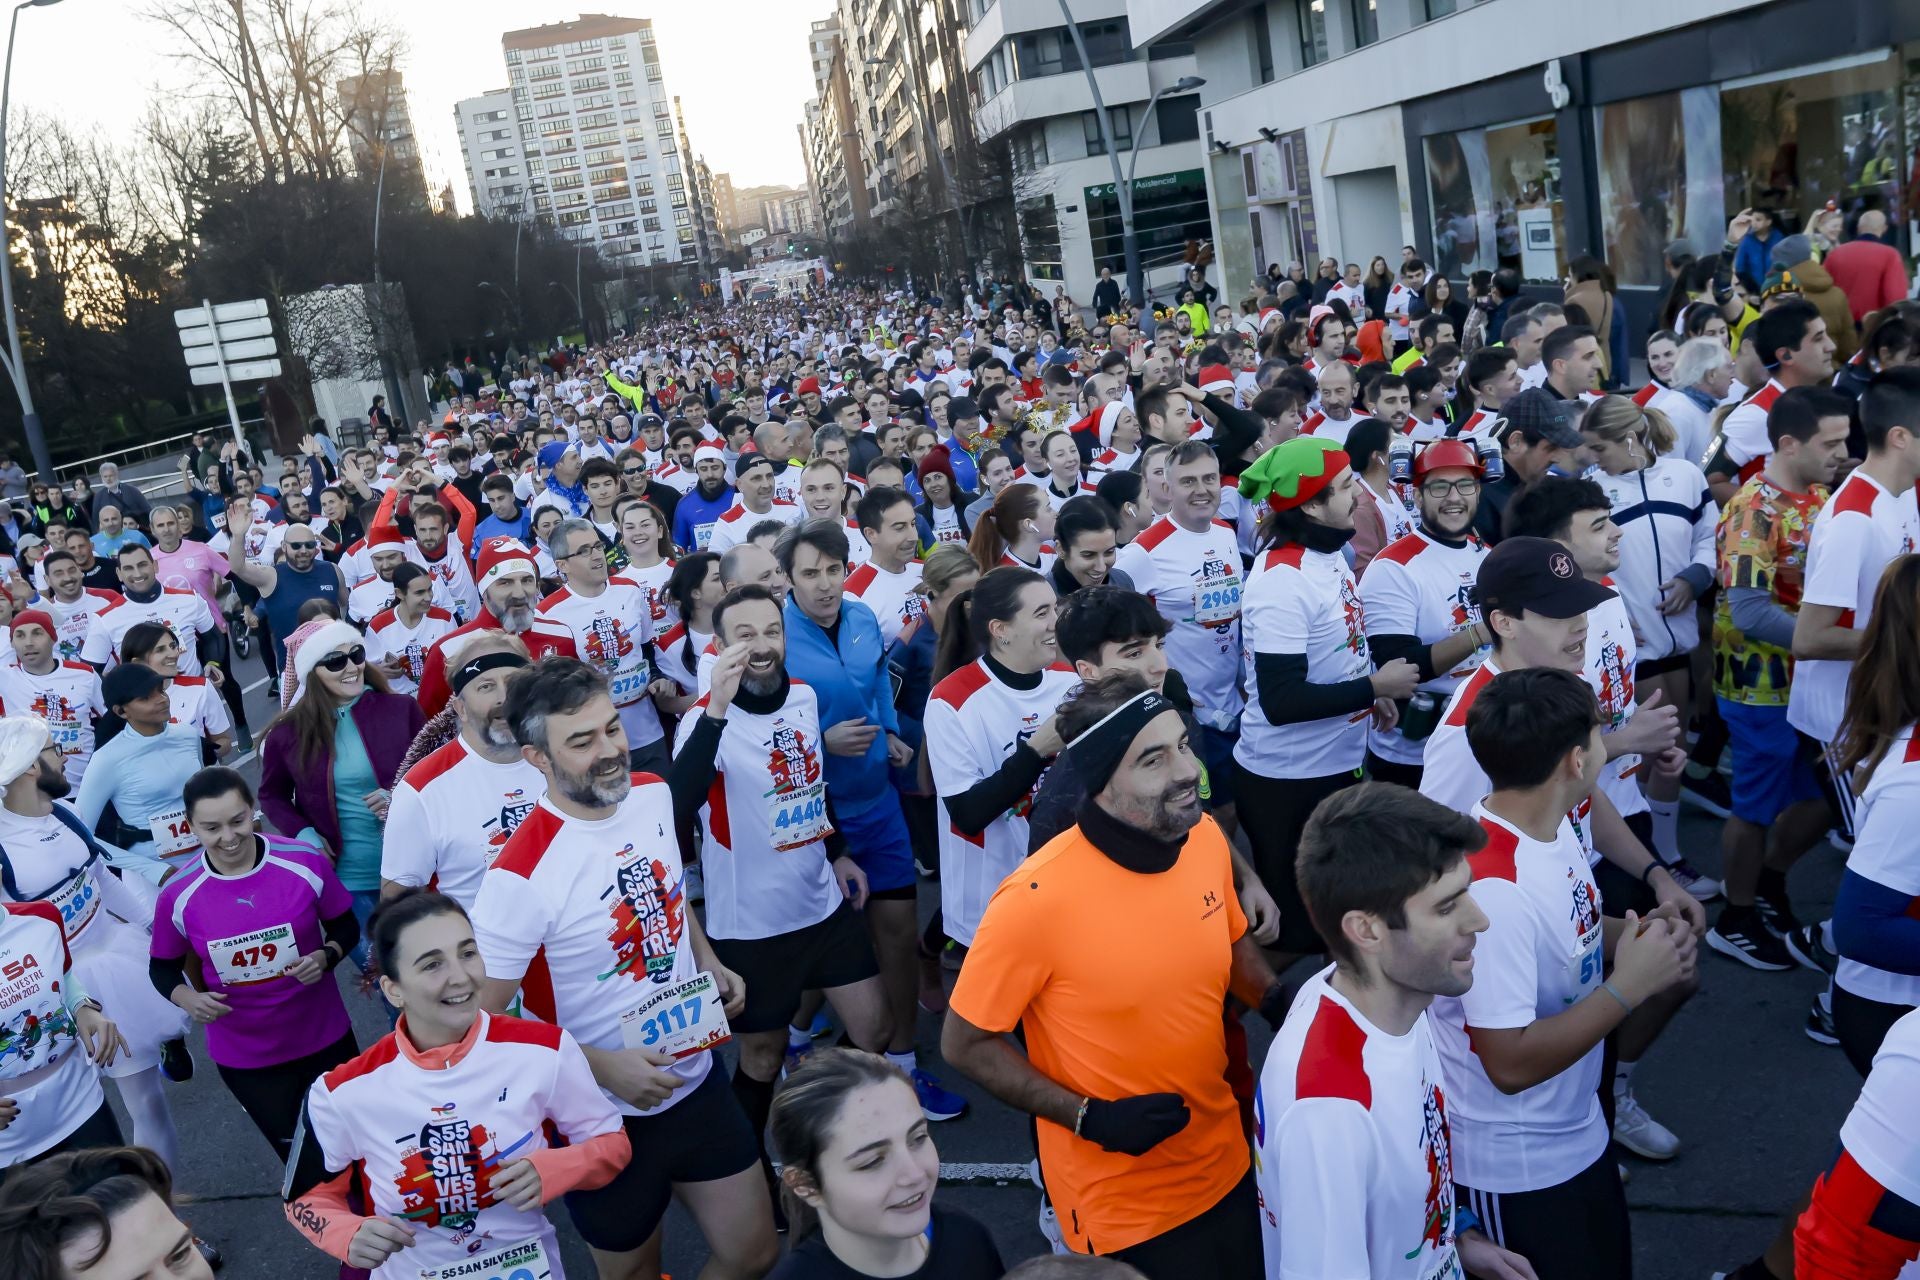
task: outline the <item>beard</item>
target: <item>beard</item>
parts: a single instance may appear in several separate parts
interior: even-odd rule
[[[776,661],[774,668],[766,676],[757,676],[750,671],[742,674],[740,688],[753,696],[770,696],[778,692],[786,685],[788,680],[783,661]],[[757,660],[768,655],[750,655],[750,659]]]
[[[717,499],[727,486],[724,478],[711,480],[703,479],[698,482],[699,495],[704,499],[710,501]]]
[[[522,635],[530,629],[535,616],[533,607],[529,604],[506,605],[496,614],[505,632],[514,635]]]
[[[43,766],[36,785],[41,793],[51,799],[60,799],[69,795],[72,789],[72,784],[63,773],[51,773]]]
[[[461,727],[469,736],[493,748],[502,750],[513,749],[517,744],[506,719],[503,708],[483,720],[478,720],[462,711],[460,718]]]
[[[585,772],[576,775],[555,767],[552,784],[568,800],[587,807],[610,808],[624,800],[631,789],[631,779],[625,757],[611,756],[595,763]]]

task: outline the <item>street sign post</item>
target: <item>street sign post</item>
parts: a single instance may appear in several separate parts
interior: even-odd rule
[[[232,387],[233,380],[251,381],[273,377],[281,372],[268,304],[264,298],[216,305],[205,301],[201,307],[178,310],[173,314],[193,385],[220,385],[223,389],[236,446],[246,447]]]

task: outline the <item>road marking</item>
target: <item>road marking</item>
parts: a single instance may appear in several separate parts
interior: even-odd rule
[[[1027,1163],[955,1163],[942,1162],[939,1181],[943,1185],[1004,1185],[1014,1183],[1030,1184]]]
[[[267,685],[271,682],[271,677],[264,677],[254,682],[243,687],[243,694],[253,692]]]

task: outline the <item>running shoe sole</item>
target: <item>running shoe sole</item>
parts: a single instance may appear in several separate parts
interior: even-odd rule
[[[1801,931],[1797,930],[1782,938],[1783,945],[1799,964],[1811,971],[1831,976],[1838,962],[1831,968],[1822,962],[1821,957],[1829,954],[1818,939],[1819,925],[1802,927],[1814,933],[1814,941],[1811,947],[1802,944]]]
[[[1730,808],[1711,795],[1703,793],[1688,785],[1691,779],[1682,779],[1680,801],[1713,816],[1724,820],[1732,817]]]

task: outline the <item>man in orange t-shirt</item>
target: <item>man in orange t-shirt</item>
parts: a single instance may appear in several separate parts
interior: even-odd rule
[[[1222,1006],[1230,992],[1255,1008],[1279,1004],[1278,986],[1237,902],[1227,841],[1198,801],[1199,768],[1177,709],[1126,672],[1084,688],[1060,710],[1060,727],[1088,789],[1078,824],[1028,858],[991,898],[951,999],[941,1046],[947,1061],[1007,1103],[1038,1117],[1039,1163],[1064,1241],[1075,1252],[1118,1257],[1153,1279],[1260,1280],[1264,1273],[1256,1194],[1240,1112],[1227,1081]],[[1024,1032],[1026,1053],[1005,1037],[1018,1025]]]

